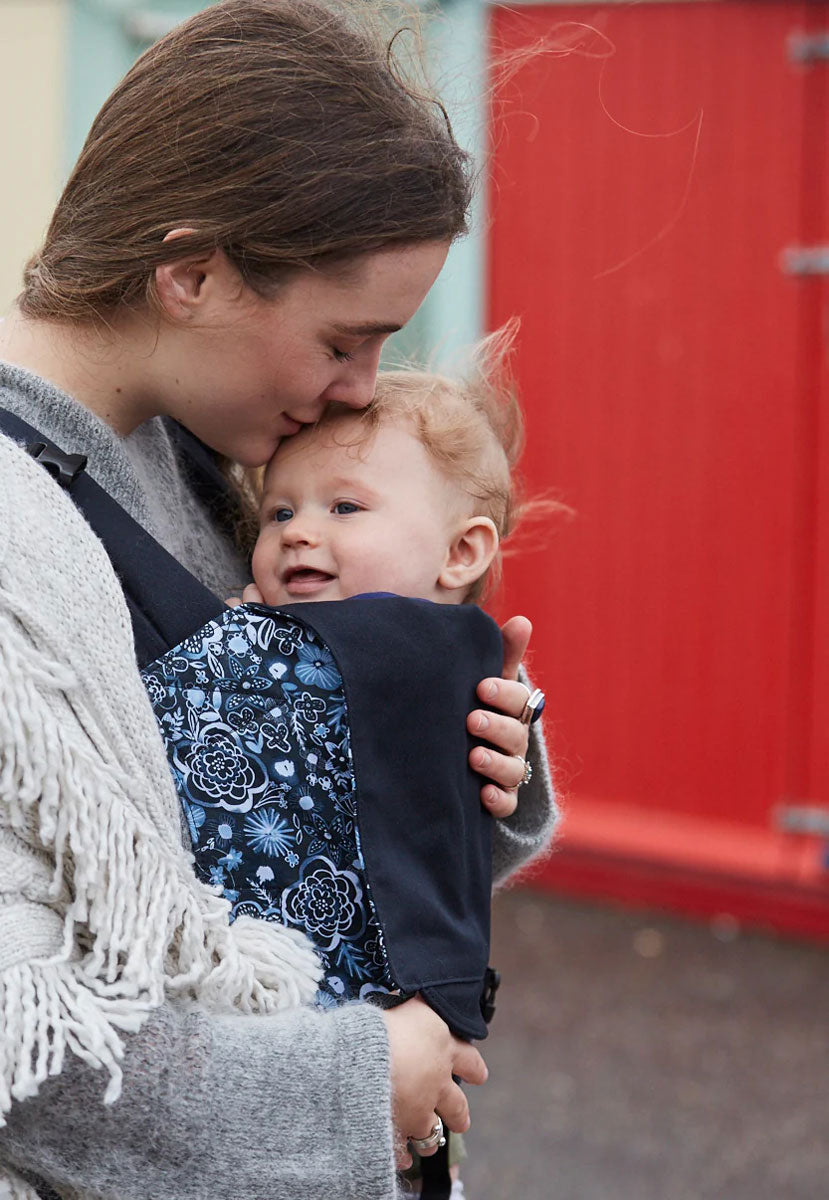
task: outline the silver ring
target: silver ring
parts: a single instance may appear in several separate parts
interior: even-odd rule
[[[533,773],[532,763],[528,759],[524,759],[521,755],[514,755],[523,765],[523,772],[522,777],[515,786],[516,789],[526,784],[532,779]]]
[[[530,725],[539,719],[546,703],[546,698],[544,692],[536,688],[530,693],[519,718],[520,722],[525,725]]]
[[[430,1133],[427,1137],[422,1139],[411,1137],[408,1140],[417,1152],[421,1154],[430,1150],[442,1148],[446,1143],[446,1138],[444,1134],[444,1126],[441,1119],[438,1115]]]

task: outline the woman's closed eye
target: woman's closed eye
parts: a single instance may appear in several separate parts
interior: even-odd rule
[[[354,335],[345,338],[345,348],[340,340],[339,344],[331,343],[331,354],[337,362],[351,362],[366,347],[371,345],[373,338]],[[386,339],[384,335],[379,338],[380,343]]]

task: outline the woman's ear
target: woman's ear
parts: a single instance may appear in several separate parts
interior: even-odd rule
[[[236,270],[221,250],[216,249],[173,260],[156,268],[155,277],[157,295],[166,315],[177,322],[187,321],[206,313],[207,306],[218,297],[224,298],[233,290],[238,291],[239,278]],[[173,241],[194,233],[194,229],[183,228],[170,231],[164,238],[165,242]]]
[[[437,581],[439,586],[447,590],[466,590],[487,571],[499,549],[499,537],[496,527],[489,517],[477,516],[466,520],[449,545],[445,562]]]

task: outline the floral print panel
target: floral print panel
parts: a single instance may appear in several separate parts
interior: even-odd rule
[[[368,889],[356,820],[356,799],[347,710],[341,674],[330,650],[315,633],[288,615],[262,606],[245,605],[229,610],[145,669],[142,675],[163,736],[189,830],[198,876],[220,889],[231,904],[232,919],[242,914],[302,929],[315,944],[326,969],[318,998],[323,1005],[394,989],[381,932]]]

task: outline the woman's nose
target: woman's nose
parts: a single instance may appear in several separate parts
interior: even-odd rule
[[[354,409],[363,409],[369,405],[374,394],[381,351],[381,345],[359,354],[353,362],[345,364],[346,368],[338,379],[328,387],[324,396],[327,403],[340,403]]]

